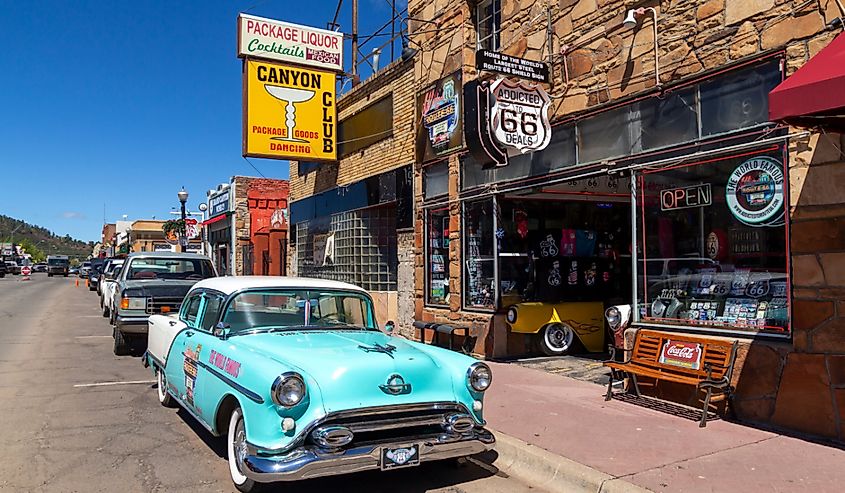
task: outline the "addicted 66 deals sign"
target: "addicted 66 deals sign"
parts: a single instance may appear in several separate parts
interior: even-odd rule
[[[310,160],[337,160],[336,132],[335,73],[246,59],[244,73],[244,112],[243,155],[248,156],[281,159]]]

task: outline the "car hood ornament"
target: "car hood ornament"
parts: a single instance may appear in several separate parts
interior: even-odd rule
[[[375,352],[382,353],[386,354],[392,358],[394,358],[392,353],[396,351],[396,347],[390,344],[382,345],[377,343],[371,346],[360,345],[357,347],[366,352]]]
[[[391,395],[401,395],[411,393],[411,385],[405,382],[402,376],[398,374],[391,374],[388,378],[386,384],[379,385],[379,388],[384,392]]]

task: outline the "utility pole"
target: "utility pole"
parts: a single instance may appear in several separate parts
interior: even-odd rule
[[[352,0],[352,29],[351,50],[352,52],[351,65],[352,85],[355,86],[358,82],[357,58],[358,50],[358,0]]]

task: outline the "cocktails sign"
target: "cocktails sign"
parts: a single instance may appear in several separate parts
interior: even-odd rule
[[[343,37],[342,33],[293,24],[249,15],[241,13],[238,18],[238,57],[254,57],[316,67],[334,71],[343,71]]]
[[[664,344],[659,359],[660,363],[682,367],[696,370],[700,368],[702,352],[701,345],[696,343],[667,340]]]
[[[308,69],[248,59],[245,63],[244,78],[244,99],[243,155],[276,159],[337,160],[336,137],[335,73]]]

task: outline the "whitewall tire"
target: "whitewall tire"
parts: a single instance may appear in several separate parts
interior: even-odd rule
[[[233,411],[230,417],[227,438],[227,454],[230,473],[230,476],[236,488],[242,492],[247,493],[256,491],[257,484],[242,473],[243,467],[243,461],[246,455],[246,444],[245,425],[241,409],[237,407]]]
[[[552,356],[565,355],[571,352],[575,343],[575,335],[574,331],[569,325],[562,323],[554,323],[546,326],[541,333],[539,342],[542,352],[547,355]]]
[[[175,401],[166,389],[167,382],[165,374],[163,369],[158,368],[156,369],[157,389],[157,394],[160,404],[165,407],[176,407]]]

